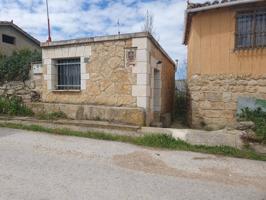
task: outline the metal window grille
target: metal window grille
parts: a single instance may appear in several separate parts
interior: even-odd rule
[[[63,59],[57,60],[56,64],[58,71],[58,82],[57,89],[60,90],[80,90],[81,81],[80,64],[80,58],[77,58],[73,59]]]
[[[239,13],[237,16],[237,20],[236,29],[237,29],[236,36],[236,48],[248,48],[265,47],[266,45],[266,9],[262,9],[264,10],[258,10],[250,12]]]
[[[3,34],[2,37],[2,42],[5,43],[11,44],[15,44],[15,37],[11,36],[10,36]]]

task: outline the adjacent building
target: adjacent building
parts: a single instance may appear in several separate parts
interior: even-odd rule
[[[41,51],[40,44],[40,42],[36,39],[27,33],[19,27],[12,22],[14,21],[9,22],[5,21],[0,21],[0,54],[8,56],[12,54],[14,51],[24,49],[29,49],[33,51],[36,50]]]
[[[48,42],[40,44],[42,48],[43,66],[42,72],[43,76],[41,94],[41,103],[33,103],[32,108],[37,112],[63,111],[68,117],[73,119],[109,121],[137,125],[161,125],[168,126],[171,121],[171,115],[173,111],[173,105],[175,85],[175,63],[168,55],[154,38],[149,33],[141,32],[142,33],[123,34],[110,36],[94,37],[82,39]]]
[[[236,122],[236,113],[239,103],[242,98],[266,99],[266,0],[224,0],[222,1],[216,1],[199,4],[188,3],[188,7],[186,11],[186,22],[184,43],[188,48],[188,87],[191,99],[190,104],[190,122],[193,127],[211,126],[218,128]]]

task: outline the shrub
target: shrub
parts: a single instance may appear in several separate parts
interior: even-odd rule
[[[0,114],[14,115],[17,116],[29,116],[33,115],[33,114],[32,110],[26,107],[23,103],[21,99],[17,97],[9,97],[11,98],[5,97],[0,97]]]
[[[248,108],[244,108],[246,109],[242,109],[242,111],[240,115],[239,116],[240,120],[247,120],[252,121],[254,122],[256,126],[255,130],[257,137],[265,143],[266,141],[266,112],[263,112],[261,108],[259,108],[255,110],[251,110]]]
[[[186,125],[187,123],[187,117],[188,107],[187,102],[188,104],[187,98],[187,94],[188,93],[179,91],[175,93],[175,118],[179,120],[183,125]]]
[[[23,49],[25,50],[15,51],[11,56],[7,57],[2,55],[0,55],[0,84],[2,81],[2,83],[6,81],[24,81],[28,79],[29,77],[29,73],[32,61],[33,62],[40,61],[41,59],[41,55],[42,54],[37,51],[33,51],[33,52],[27,49]]]

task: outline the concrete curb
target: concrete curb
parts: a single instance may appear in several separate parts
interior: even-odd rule
[[[187,142],[194,145],[220,146],[228,146],[240,149],[244,146],[244,144],[241,138],[242,132],[242,131],[233,130],[229,130],[225,129],[217,131],[208,131],[189,129],[181,129],[161,128],[147,127],[143,127],[139,130],[144,134],[166,134],[170,135],[176,139],[179,139]]]
[[[143,127],[131,126],[120,124],[114,124],[106,122],[96,121],[59,120],[55,121],[40,120],[32,118],[24,117],[8,117],[0,116],[0,123],[8,123],[26,125],[37,125],[49,128],[56,129],[69,129],[75,131],[86,132],[90,131],[116,135],[139,136],[146,134],[166,134],[171,136],[176,139],[179,139],[194,145],[219,146],[228,146],[240,149],[245,145],[241,138],[242,131],[234,130],[229,130],[225,129],[217,131],[208,131],[189,129],[177,129],[167,128],[147,127]]]
[[[118,135],[138,136],[141,134],[140,133],[136,131],[140,128],[139,127],[116,124],[111,126],[110,127],[108,122],[87,121],[89,122],[85,123],[83,120],[83,123],[79,123],[76,121],[72,120],[72,122],[68,123],[68,120],[60,120],[54,121],[40,120],[24,117],[14,117],[10,118],[1,116],[0,119],[0,123],[4,124],[5,123],[17,124],[24,125],[37,125],[48,128],[57,129],[67,129],[75,131],[86,132],[90,131],[92,132],[96,132],[109,134]]]

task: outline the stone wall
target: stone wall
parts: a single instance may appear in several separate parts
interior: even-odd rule
[[[232,124],[236,122],[237,102],[238,97],[254,97],[260,99],[266,99],[266,76],[256,76],[258,77],[247,75],[248,76],[222,75],[195,75],[188,81],[188,85],[190,97],[190,106],[189,121],[192,127],[201,128],[205,126],[216,129]]]
[[[47,48],[43,48],[44,70],[44,74],[45,78],[43,84],[42,102],[59,103],[70,103],[77,104],[82,103],[94,105],[123,106],[136,107],[136,97],[132,96],[132,86],[136,81],[136,75],[132,74],[132,66],[125,66],[125,48],[131,47],[131,40],[119,40],[115,41],[111,41],[99,42],[81,45],[63,46]],[[85,56],[90,61],[81,64],[81,91],[57,91],[51,87],[49,89],[49,85],[54,83],[48,78],[50,77],[56,76],[52,70],[53,68],[51,60],[59,58],[64,58],[67,57],[81,57],[83,60]]]
[[[35,113],[39,113],[58,112],[60,111],[66,114],[69,119],[88,120],[107,121],[112,122],[116,122],[126,124],[142,126],[145,122],[145,113],[144,109],[139,108],[121,107],[103,106],[74,104],[50,103],[28,103],[28,105]]]
[[[34,80],[27,80],[29,81],[21,82],[23,81],[18,81],[8,82],[1,85],[0,86],[0,96],[7,97],[9,97],[14,96],[19,97],[26,103],[34,101],[38,101],[40,100],[40,96],[39,92],[38,87]]]

